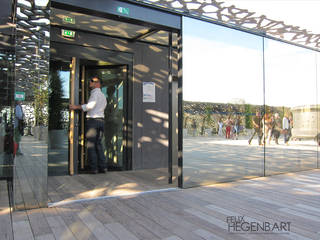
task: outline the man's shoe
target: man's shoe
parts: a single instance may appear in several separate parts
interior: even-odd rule
[[[101,173],[106,173],[106,170],[104,169],[99,169],[98,172]]]
[[[89,174],[97,174],[99,172],[96,170],[91,170],[90,169]]]

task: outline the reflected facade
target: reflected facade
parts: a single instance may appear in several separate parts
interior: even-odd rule
[[[253,139],[250,147],[247,140],[255,133],[252,123],[255,113],[263,111],[263,57],[262,53],[263,41],[260,37],[209,23],[202,22],[188,18],[183,18],[183,93],[184,118],[183,127],[183,165],[184,187],[217,182],[229,181],[246,177],[263,176],[263,148],[259,146],[258,140]]]
[[[48,182],[52,192],[61,190],[81,197],[84,191],[90,191],[102,183],[109,193],[117,189],[116,183],[130,191],[135,190],[127,185],[129,175],[139,182],[151,184],[153,188],[189,187],[311,169],[319,167],[318,147],[320,142],[319,88],[320,54],[315,51],[269,39],[260,35],[186,17],[124,1],[131,8],[130,15],[119,17],[119,12],[113,8],[100,9],[100,2],[72,1],[66,4],[63,0],[47,1],[24,0],[17,3],[12,23],[17,23],[11,33],[10,47],[0,47],[0,179],[5,179],[12,183],[14,209],[46,207],[48,202]],[[91,184],[86,184],[89,167],[85,139],[86,113],[78,111],[69,111],[68,104],[85,104],[90,96],[89,81],[95,75],[101,79],[103,92],[107,100],[107,107],[105,111],[105,131],[102,141],[109,171],[127,171],[108,186],[108,173],[99,176],[101,181],[90,180]],[[25,126],[19,131],[18,110],[22,112]],[[62,201],[64,196],[53,193],[51,201]],[[77,175],[71,181],[69,175]]]
[[[317,84],[317,68],[319,70],[319,54],[315,51],[269,39],[238,30],[220,26],[189,18],[183,17],[183,127],[183,187],[188,187],[213,183],[312,169],[318,167],[317,144],[316,137],[319,127]]]
[[[317,126],[318,122],[317,93],[317,73],[316,52],[306,49],[294,46],[268,39],[265,39],[265,86],[266,112],[266,127],[272,121],[275,115],[279,116],[281,132],[279,139],[279,144],[275,144],[270,131],[265,130],[266,140],[266,159],[265,170],[267,175],[312,169],[317,167],[317,145],[314,137],[318,134]]]
[[[19,209],[43,207],[47,206],[47,163],[48,151],[47,147],[48,137],[48,86],[50,35],[49,4],[45,1],[33,1],[18,1],[16,11],[16,34],[15,55],[16,59],[15,64],[15,109],[14,132],[14,164],[13,205],[14,209]],[[17,113],[21,110],[24,123],[24,127],[22,131],[20,129],[19,117]]]
[[[0,87],[0,180],[8,180],[12,184],[13,170],[13,128],[14,108],[13,104],[14,74],[14,53],[13,49],[9,50],[0,50],[0,80],[1,78]]]

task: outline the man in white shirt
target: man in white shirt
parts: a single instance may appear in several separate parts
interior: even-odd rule
[[[90,173],[94,174],[98,173],[105,173],[105,157],[103,151],[101,140],[104,132],[104,111],[106,107],[106,99],[100,88],[101,88],[101,83],[99,78],[95,77],[90,80],[89,88],[92,89],[90,93],[90,97],[87,104],[79,105],[69,105],[70,110],[81,110],[87,112],[86,119],[86,136],[87,142],[88,156],[90,167]]]

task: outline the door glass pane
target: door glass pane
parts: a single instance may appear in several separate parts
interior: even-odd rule
[[[69,112],[68,108],[69,100],[70,68],[71,61],[65,60],[66,61],[58,60],[51,60],[50,63],[49,94],[49,132],[48,155],[48,172],[49,176],[64,175],[68,174],[68,141],[69,119]]]
[[[87,81],[94,76],[98,76],[101,80],[102,85],[101,88],[107,99],[107,106],[105,110],[105,128],[104,137],[102,141],[104,146],[104,150],[108,165],[108,170],[124,170],[126,167],[123,161],[123,137],[124,105],[123,92],[124,86],[124,82],[126,78],[126,67],[114,67],[110,66],[105,68],[89,69],[86,70],[86,77]]]

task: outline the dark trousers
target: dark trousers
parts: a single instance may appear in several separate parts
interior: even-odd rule
[[[249,140],[248,141],[250,145],[251,143],[251,142],[255,135],[257,134],[258,138],[258,142],[260,146],[261,145],[262,135],[263,135],[261,130],[259,129],[257,129],[255,128],[253,133]]]
[[[104,119],[95,119],[89,118],[88,120],[87,118],[86,131],[87,146],[88,154],[88,158],[91,170],[104,170],[105,168],[106,163],[101,141],[103,136],[104,130]]]

